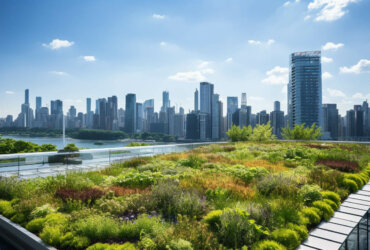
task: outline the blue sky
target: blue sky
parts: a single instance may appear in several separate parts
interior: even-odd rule
[[[53,1],[40,0],[36,1],[0,1],[0,117],[10,114],[17,115],[24,100],[24,88],[30,88],[31,107],[35,107],[35,96],[43,96],[43,105],[49,105],[50,100],[63,99],[65,112],[70,105],[75,105],[78,111],[85,111],[85,98],[90,97],[95,99],[114,95],[118,96],[120,108],[124,106],[124,96],[128,93],[136,93],[138,101],[154,98],[156,111],[161,107],[161,94],[164,89],[169,91],[172,105],[183,106],[186,111],[193,108],[193,93],[201,81],[206,80],[215,84],[215,92],[220,94],[226,109],[226,96],[240,96],[243,91],[247,93],[248,105],[252,105],[252,113],[265,109],[271,112],[275,100],[281,101],[282,107],[286,111],[286,87],[288,71],[289,54],[297,51],[322,50],[323,62],[323,103],[337,103],[342,114],[348,109],[370,97],[370,0],[292,0],[288,1],[268,0],[243,0],[131,1],[75,0]]]

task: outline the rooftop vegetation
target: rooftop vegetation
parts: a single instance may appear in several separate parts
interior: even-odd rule
[[[0,178],[0,213],[41,237],[44,242],[60,249],[246,249],[294,249],[308,236],[308,232],[323,220],[328,220],[346,197],[369,181],[370,169],[370,146],[355,144],[324,144],[313,142],[283,142],[239,142],[204,146],[187,152],[132,159],[122,163],[112,165],[105,170],[20,181],[13,178]],[[265,134],[261,128],[258,134]]]

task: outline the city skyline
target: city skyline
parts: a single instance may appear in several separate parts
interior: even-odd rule
[[[35,96],[42,96],[44,104],[60,98],[66,111],[72,104],[79,111],[85,110],[85,98],[90,97],[94,100],[104,96],[118,96],[118,107],[124,107],[124,96],[128,93],[136,93],[138,102],[153,98],[159,103],[163,90],[169,90],[171,97],[171,105],[182,106],[187,111],[192,109],[194,92],[201,80],[215,84],[226,115],[227,96],[239,96],[243,92],[247,93],[248,104],[253,106],[253,112],[264,110],[272,111],[274,100],[280,101],[282,110],[287,112],[286,87],[288,80],[289,54],[298,51],[321,50],[323,62],[323,103],[336,103],[342,116],[357,103],[369,98],[370,36],[367,13],[370,7],[369,1],[344,1],[339,5],[325,1],[232,1],[227,3],[220,1],[191,1],[187,3],[176,3],[167,1],[132,3],[114,1],[108,4],[96,1],[88,3],[76,2],[66,1],[62,3],[42,1],[35,3],[25,3],[11,4],[7,2],[0,3],[1,23],[8,24],[0,26],[1,41],[0,54],[0,118],[10,114],[16,116],[19,112],[19,103],[23,103],[23,90],[30,88],[30,104],[34,107]]]

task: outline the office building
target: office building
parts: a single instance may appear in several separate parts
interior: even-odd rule
[[[136,121],[137,121],[136,116],[136,94],[127,94],[126,97],[125,119],[125,131],[130,134],[134,134],[135,133],[137,128]]]
[[[337,106],[336,104],[323,104],[323,130],[324,134],[325,132],[329,133],[329,138],[332,139],[337,139],[338,137],[338,132],[339,116]]]
[[[233,114],[238,108],[238,97],[227,97],[227,130],[229,130],[232,126],[233,122]]]
[[[322,126],[322,88],[321,65],[321,51],[310,51],[308,52],[300,52],[292,53],[290,57],[288,93],[288,106],[289,124],[292,128],[296,124],[300,125],[304,123],[306,126],[310,126],[314,123],[318,126]]]
[[[196,91],[194,93],[194,111],[199,111],[199,92],[197,88]]]
[[[285,127],[284,124],[284,112],[280,110],[280,103],[279,101],[275,101],[274,104],[274,112],[273,110],[270,114],[270,123],[272,130],[273,134],[277,136],[278,138],[282,138],[281,133],[282,128]]]

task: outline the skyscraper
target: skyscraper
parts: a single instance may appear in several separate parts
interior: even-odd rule
[[[168,91],[163,91],[162,96],[162,106],[161,111],[165,112],[168,110],[166,109],[170,107],[169,93]]]
[[[37,98],[36,96],[36,111],[40,109],[41,109],[42,105],[42,98],[38,96]]]
[[[241,98],[241,109],[246,109],[247,105],[247,97],[246,93],[242,93]]]
[[[238,97],[227,97],[227,130],[230,129],[232,125],[233,115],[234,112],[237,111],[238,107]]]
[[[314,122],[318,126],[322,126],[322,88],[321,65],[321,51],[309,51],[307,52],[300,52],[292,53],[290,57],[290,69],[288,89],[288,105],[289,125],[292,126],[303,123],[307,126],[311,126]]]
[[[281,130],[284,126],[284,112],[280,110],[280,103],[279,101],[275,101],[274,104],[274,112],[273,110],[270,114],[270,126],[271,124],[273,134],[277,136],[279,138],[281,138]]]
[[[338,130],[339,116],[337,106],[336,104],[323,104],[323,132],[327,132],[330,133],[330,138],[333,139],[337,139],[338,137]]]
[[[86,113],[88,114],[91,110],[91,98],[86,98]]]
[[[211,114],[212,122],[212,139],[214,140],[216,140],[220,139],[220,122],[219,99],[219,95],[217,94],[213,94],[212,99],[212,116]]]
[[[208,139],[212,138],[212,117],[211,119],[212,111],[212,101],[214,90],[214,85],[210,83],[206,82],[201,82],[200,85],[200,112],[206,117],[201,117],[201,122],[204,122],[204,126],[201,126],[201,136],[203,136],[203,132],[205,134],[205,138],[209,138]],[[206,131],[202,131],[203,128]]]
[[[125,121],[125,131],[130,134],[131,134],[135,133],[137,128],[136,121],[136,94],[133,94],[131,93],[126,95],[126,102]]]
[[[199,111],[199,93],[197,88],[196,91],[194,93],[194,111]]]
[[[141,103],[136,103],[136,132],[142,132],[143,130],[143,116],[144,118],[143,104]]]
[[[26,89],[25,92],[25,104],[29,105],[29,89]]]

